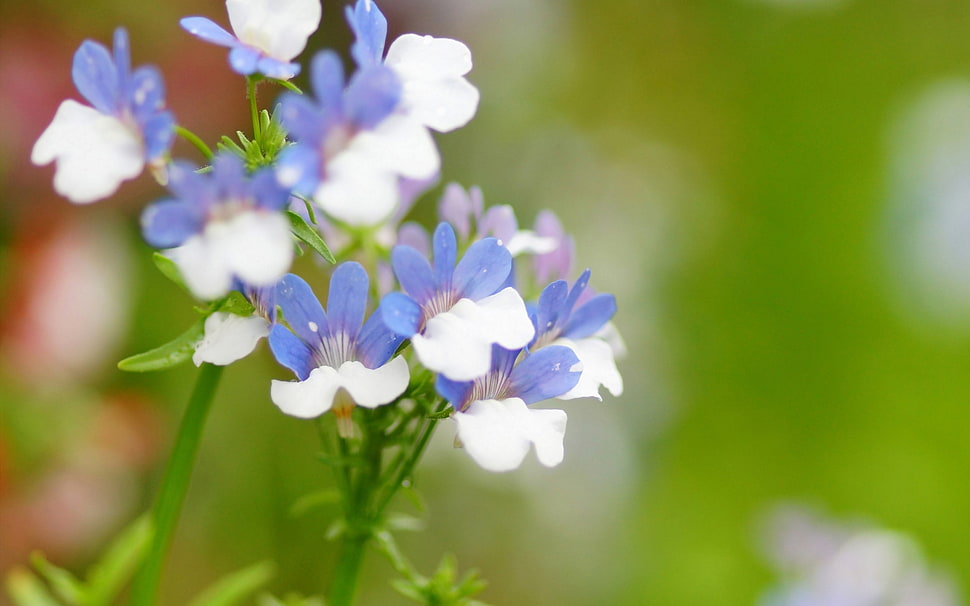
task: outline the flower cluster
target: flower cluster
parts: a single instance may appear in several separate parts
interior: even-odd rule
[[[350,51],[355,70],[347,75],[338,53],[326,50],[310,58],[308,95],[287,82],[302,70],[296,59],[321,20],[320,0],[226,0],[232,33],[202,16],[182,19],[182,28],[205,41],[229,48],[229,66],[245,77],[254,113],[254,137],[210,151],[164,109],[164,86],[156,69],[144,67],[130,73],[127,33],[117,30],[113,55],[97,42],[85,41],[75,56],[74,83],[91,107],[66,100],[34,149],[35,164],[57,160],[55,188],[75,202],[90,202],[110,195],[150,164],[172,195],[149,206],[142,215],[142,233],[176,281],[209,306],[189,345],[193,362],[226,365],[248,355],[265,336],[277,361],[295,374],[296,381],[273,380],[269,398],[286,414],[309,419],[333,410],[341,437],[356,436],[355,409],[400,405],[419,396],[455,421],[458,441],[481,467],[501,472],[518,467],[533,445],[540,463],[549,467],[562,462],[566,412],[531,407],[547,399],[600,398],[601,386],[618,396],[623,386],[614,359],[619,350],[610,321],[617,308],[613,295],[592,293],[588,269],[572,282],[573,243],[552,213],[541,213],[533,230],[520,229],[511,205],[485,207],[481,191],[448,184],[439,203],[440,223],[431,234],[413,223],[401,223],[417,191],[436,182],[442,164],[432,133],[446,133],[465,125],[476,113],[480,93],[465,77],[473,66],[469,49],[459,41],[405,33],[386,47],[387,21],[374,2],[360,0],[344,14],[355,39]],[[319,302],[309,281],[292,273],[296,251],[308,246],[328,257],[328,243],[342,260],[329,273],[326,308]],[[273,115],[256,111],[254,90],[260,82],[286,86]],[[185,135],[207,157],[204,165],[169,158],[174,135]]]

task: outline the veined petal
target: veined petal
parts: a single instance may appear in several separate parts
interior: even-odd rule
[[[322,14],[320,0],[227,0],[226,5],[232,27],[238,38],[243,42],[262,50],[272,58],[282,61],[290,61],[302,52],[310,35],[318,28]]]
[[[434,296],[435,290],[435,283],[431,267],[427,259],[414,248],[407,246],[397,246],[392,250],[391,261],[394,272],[403,289],[420,304],[424,304]]]
[[[39,166],[57,160],[54,182],[55,191],[76,203],[88,203],[111,196],[124,181],[140,174],[144,167],[144,149],[139,137],[119,120],[72,100],[65,100],[59,107],[53,120],[34,145],[31,157],[33,163]]]
[[[206,318],[204,337],[196,346],[192,361],[198,366],[205,362],[222,366],[227,365],[246,356],[254,350],[259,340],[269,334],[269,323],[259,315],[246,317],[224,312],[216,312]]]
[[[306,380],[293,382],[273,380],[271,384],[271,399],[286,415],[302,418],[314,418],[329,410],[332,406],[337,390],[341,388],[341,379],[336,370],[330,367],[324,366],[313,369]]]
[[[448,223],[439,223],[432,236],[433,258],[433,274],[437,291],[451,291],[457,253],[457,239],[453,228]]]
[[[268,286],[276,283],[289,269],[293,255],[293,245],[288,222],[281,213],[257,212],[253,211],[240,214],[226,222],[209,223],[206,229],[205,236],[213,241],[213,247],[224,257],[226,265],[243,281],[254,286]]]
[[[551,398],[561,396],[575,387],[580,380],[582,367],[580,360],[571,348],[560,346],[547,346],[529,355],[512,370],[509,379],[510,387],[509,392],[522,399],[527,405]]]
[[[331,333],[344,333],[354,342],[363,322],[368,294],[369,281],[367,273],[359,263],[353,262],[345,262],[336,268],[331,277],[327,305],[327,312]]]
[[[180,26],[189,33],[207,42],[226,47],[232,47],[238,44],[236,37],[209,19],[201,16],[190,16],[180,20]]]
[[[613,316],[616,312],[617,307],[614,295],[608,294],[600,294],[587,301],[572,313],[563,330],[562,335],[573,339],[578,339],[590,336],[604,326]]]
[[[422,318],[422,311],[420,306],[410,297],[402,293],[393,292],[386,295],[382,301],[379,310],[384,323],[390,330],[404,337],[410,337],[418,331]]]
[[[477,300],[493,294],[505,284],[512,267],[512,260],[510,252],[494,238],[486,238],[473,244],[467,251],[454,270],[453,285],[456,293],[461,297]]]
[[[286,321],[296,334],[311,347],[316,347],[322,337],[330,334],[330,330],[327,317],[319,301],[308,284],[300,277],[293,274],[287,274],[279,282],[276,287],[276,303],[280,308]]]
[[[623,380],[616,366],[612,349],[609,344],[598,338],[592,337],[581,339],[559,339],[553,343],[570,348],[577,356],[582,366],[582,372],[577,385],[557,398],[566,400],[584,397],[591,397],[602,400],[599,390],[602,385],[613,395],[618,397],[623,391]]]
[[[404,115],[392,114],[380,122],[374,129],[361,131],[351,142],[349,146],[374,166],[404,177],[415,179],[429,178],[436,174],[440,167],[440,156],[433,140],[427,129],[417,121]]]
[[[345,16],[355,36],[355,41],[351,48],[351,53],[356,63],[361,67],[378,64],[381,62],[385,44],[387,31],[387,20],[372,0],[358,0],[353,9],[349,6],[345,7]]]
[[[404,337],[389,328],[384,320],[382,306],[378,308],[364,324],[357,338],[357,357],[367,368],[375,368],[386,363],[403,341]]]
[[[374,369],[368,368],[358,361],[348,361],[342,364],[338,370],[342,385],[357,405],[368,408],[372,408],[392,402],[396,398],[407,388],[409,381],[409,369],[404,357],[398,356],[386,364]]]
[[[274,324],[270,332],[268,341],[273,355],[279,363],[293,371],[300,380],[305,380],[316,366],[313,357],[313,352],[306,343],[280,324]]]
[[[497,472],[509,471],[519,467],[531,444],[535,444],[537,457],[541,464],[550,467],[559,464],[563,458],[563,440],[566,424],[566,414],[560,410],[530,410],[519,397],[502,400],[478,400],[471,403],[465,412],[457,412],[452,415],[458,426],[458,437],[466,450],[478,464],[487,470]]]

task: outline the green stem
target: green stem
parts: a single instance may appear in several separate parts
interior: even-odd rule
[[[335,571],[334,581],[331,587],[329,606],[352,606],[355,595],[357,582],[363,559],[365,547],[369,537],[366,533],[351,531],[344,538],[339,559]]]
[[[254,141],[261,141],[261,134],[256,95],[256,86],[260,78],[259,76],[247,76],[246,80],[247,84],[247,97],[249,101],[251,117],[253,125]]]
[[[153,513],[153,536],[149,550],[133,582],[130,604],[134,606],[152,606],[155,602],[163,564],[187,490],[193,465],[200,441],[206,417],[211,405],[224,367],[207,364],[202,365],[187,408],[182,419],[174,446],[161,485]]]
[[[207,161],[211,161],[213,157],[213,153],[209,147],[203,142],[201,138],[191,131],[181,126],[177,125],[175,127],[175,133],[185,139],[195,147],[204,156]]]

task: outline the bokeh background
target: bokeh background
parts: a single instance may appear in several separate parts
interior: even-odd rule
[[[444,180],[482,186],[488,204],[513,203],[525,225],[543,208],[553,209],[576,238],[579,265],[592,268],[595,288],[618,295],[617,323],[628,349],[623,397],[565,403],[570,416],[565,463],[550,471],[532,463],[515,474],[489,475],[452,447],[451,427],[441,428],[417,478],[422,508],[402,498],[399,510],[422,517],[427,530],[399,537],[420,568],[430,573],[445,550],[491,581],[482,599],[497,605],[755,604],[781,578],[762,540],[765,517],[781,503],[805,503],[834,518],[861,519],[906,533],[957,588],[970,588],[970,379],[970,4],[956,0],[384,0],[393,36],[410,31],[459,38],[472,48],[482,106],[470,126],[439,138]],[[113,367],[117,359],[169,340],[193,321],[192,302],[155,271],[136,228],[139,209],[165,192],[147,177],[126,184],[113,200],[78,209],[52,193],[52,169],[30,166],[29,150],[63,98],[78,98],[70,80],[71,55],[84,37],[106,42],[119,23],[130,30],[135,64],[154,63],[164,71],[174,114],[208,141],[247,125],[243,83],[226,68],[224,51],[189,38],[177,25],[179,17],[199,13],[226,24],[223,3],[212,0],[162,2],[3,0],[0,17],[0,570],[26,561],[31,548],[41,548],[59,563],[81,569],[113,533],[147,506],[194,376],[190,367],[153,375],[125,375]],[[215,577],[268,557],[280,565],[273,592],[321,593],[327,585],[335,547],[323,538],[332,513],[325,508],[294,516],[294,501],[330,483],[329,469],[317,462],[313,425],[280,415],[268,400],[268,378],[286,378],[264,349],[228,369],[210,421],[163,590],[167,604],[182,604]],[[405,604],[388,586],[391,567],[375,554],[366,561],[360,604]],[[339,1],[324,1],[324,23],[310,46],[346,50],[349,41]],[[423,198],[414,215],[431,222],[437,190]],[[196,157],[180,143],[175,154]]]

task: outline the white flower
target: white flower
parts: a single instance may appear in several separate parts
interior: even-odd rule
[[[458,427],[458,438],[467,452],[480,466],[489,471],[500,472],[516,469],[523,461],[531,446],[535,447],[537,457],[540,463],[548,467],[557,466],[564,458],[563,441],[567,418],[563,410],[529,409],[521,398],[514,397],[502,400],[478,400],[471,402],[463,412],[456,412],[452,415]]]

